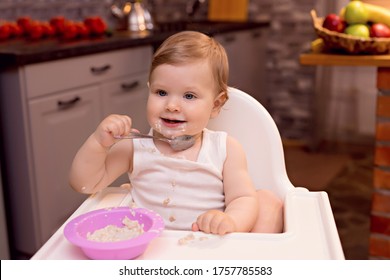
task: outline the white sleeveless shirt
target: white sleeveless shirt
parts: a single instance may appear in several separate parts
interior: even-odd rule
[[[167,229],[184,230],[190,230],[193,222],[195,222],[198,216],[208,210],[215,209],[223,211],[225,207],[222,175],[223,167],[226,157],[226,145],[227,133],[219,131],[211,131],[204,128],[202,143],[197,161],[188,160],[184,158],[177,158],[164,155],[158,151],[152,139],[134,139],[133,171],[129,174],[132,196],[136,206],[150,209],[160,214],[164,220]]]

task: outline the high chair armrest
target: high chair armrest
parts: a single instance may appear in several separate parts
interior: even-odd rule
[[[305,243],[316,246],[316,243],[321,241],[327,244],[327,250],[332,259],[345,259],[330,203],[327,193],[323,191],[310,191],[306,188],[302,187],[295,187],[287,192],[284,203],[284,229],[286,234],[292,233],[307,238]],[[315,237],[320,237],[324,239],[315,241]],[[307,219],[306,222],[302,220]],[[310,233],[309,235],[305,233]]]

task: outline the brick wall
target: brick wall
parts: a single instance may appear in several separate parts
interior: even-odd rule
[[[267,46],[267,59],[266,63],[267,71],[267,78],[268,108],[277,125],[283,138],[296,139],[306,141],[311,137],[312,115],[314,103],[315,73],[315,68],[302,66],[299,63],[299,55],[309,49],[309,44],[314,38],[314,34],[310,16],[310,11],[315,5],[315,0],[251,0],[252,18],[264,13],[269,15],[271,19],[271,29],[269,35],[269,40]]]
[[[373,182],[374,188],[372,204],[371,221],[370,252],[371,258],[390,259],[390,68],[379,68],[377,78],[378,95],[377,99],[376,122],[376,142],[374,162],[374,178]]]

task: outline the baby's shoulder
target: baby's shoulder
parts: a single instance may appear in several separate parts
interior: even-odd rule
[[[217,141],[215,140],[221,139],[225,141],[226,141],[227,136],[228,136],[227,132],[223,131],[216,130],[212,130],[205,128],[203,131],[203,136],[212,141]]]

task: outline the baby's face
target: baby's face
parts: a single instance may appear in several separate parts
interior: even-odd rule
[[[157,67],[151,75],[149,86],[149,95],[147,107],[148,122],[154,130],[169,138],[173,138],[182,135],[197,135],[206,127],[210,118],[215,116],[219,110],[216,105],[217,94],[215,90],[215,84],[209,64],[205,61],[198,61],[180,65],[174,65],[164,64]]]

